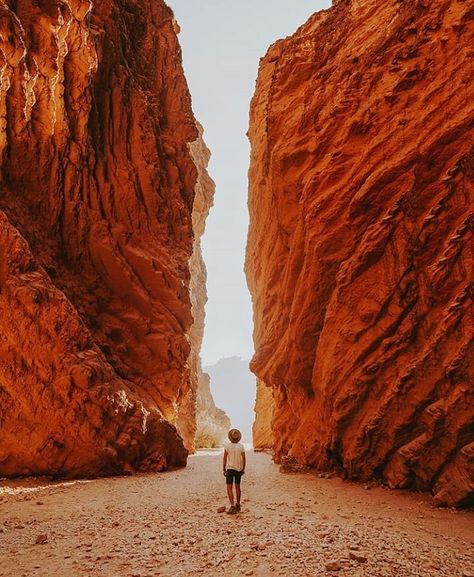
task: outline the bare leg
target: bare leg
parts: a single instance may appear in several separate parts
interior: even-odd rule
[[[241,491],[240,484],[236,484],[235,486],[236,490],[236,499],[237,505],[240,505],[241,497]]]
[[[231,506],[234,506],[234,499],[233,490],[233,486],[232,484],[228,484],[226,485],[227,489],[227,492],[228,496]]]

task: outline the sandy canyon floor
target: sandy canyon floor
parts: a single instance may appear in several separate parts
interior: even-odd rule
[[[312,474],[281,474],[268,455],[249,453],[248,472],[243,479],[243,511],[238,515],[217,514],[217,508],[226,504],[224,479],[222,475],[220,453],[208,451],[191,457],[187,469],[160,474],[51,484],[30,480],[0,483],[0,577],[82,577],[223,576],[314,576],[318,575],[410,577],[415,576],[474,576],[474,513],[432,508],[429,497],[346,483],[338,479],[324,479]]]

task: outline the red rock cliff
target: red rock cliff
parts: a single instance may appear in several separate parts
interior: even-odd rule
[[[196,432],[196,448],[221,447],[227,438],[228,431],[231,427],[231,423],[229,418],[223,410],[216,407],[211,391],[209,374],[201,372],[198,387],[196,418],[197,431]]]
[[[194,452],[195,448],[220,446],[230,427],[230,422],[226,414],[215,406],[210,387],[209,376],[202,371],[200,353],[204,333],[205,319],[205,305],[207,301],[207,292],[206,288],[207,272],[202,256],[200,239],[204,232],[206,220],[214,197],[215,185],[206,170],[210,157],[210,152],[201,137],[189,146],[195,163],[198,168],[198,178],[195,189],[195,196],[192,215],[195,240],[192,256],[190,262],[191,280],[190,287],[193,321],[189,334],[191,351],[188,361],[190,372],[189,388],[179,408],[177,425],[180,433],[187,441],[187,447]],[[202,135],[202,128],[199,124],[199,130]]]
[[[275,402],[273,417],[274,448],[277,460],[324,469],[334,469],[353,479],[381,478],[392,487],[432,490],[439,502],[462,506],[472,502],[474,491],[474,407],[472,279],[473,241],[472,237],[474,177],[474,11],[471,2],[458,0],[408,1],[343,0],[313,17],[291,37],[273,45],[262,61],[251,111],[250,225],[246,269],[254,304],[256,353],[251,366],[260,380],[272,389]]]
[[[173,14],[163,1],[17,0],[0,4],[0,65],[2,71],[0,101],[0,475],[33,474],[89,475],[138,470],[154,470],[185,463],[187,452],[175,427],[179,408],[190,390],[189,334],[192,324],[189,263],[198,234],[192,229],[195,191],[199,168],[189,147],[199,136],[182,67]]]
[[[273,423],[273,413],[275,405],[272,388],[266,386],[264,382],[257,378],[256,399],[254,410],[255,414],[255,418],[252,429],[253,446],[256,451],[269,450],[273,448],[275,442],[272,425]]]

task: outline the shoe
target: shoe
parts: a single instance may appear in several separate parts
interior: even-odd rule
[[[231,506],[227,511],[227,514],[234,514],[238,511],[237,510],[235,506]]]
[[[235,508],[236,512],[240,512],[241,510],[241,506],[240,504],[236,504]]]

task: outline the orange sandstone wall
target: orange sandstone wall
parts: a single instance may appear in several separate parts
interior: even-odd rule
[[[187,452],[176,429],[179,408],[192,387],[188,360],[191,350],[189,335],[192,325],[190,260],[200,232],[194,231],[193,214],[196,184],[200,170],[189,147],[199,136],[182,67],[173,12],[162,1],[114,0],[19,0],[0,3],[0,63],[1,69],[0,108],[0,476],[35,474],[90,475],[139,470],[160,470],[168,466],[185,464]],[[186,445],[192,448],[194,415],[190,415],[191,425],[182,429]]]
[[[229,418],[223,410],[216,407],[210,388],[210,378],[209,374],[201,372],[200,379],[198,383],[198,387],[196,417],[196,424],[197,428],[195,441],[197,448],[210,448],[221,447],[227,438],[228,431],[231,427],[231,423]]]
[[[198,168],[198,179],[196,183],[192,217],[195,240],[190,264],[191,278],[190,288],[193,322],[189,335],[191,350],[188,362],[190,373],[189,387],[179,408],[177,426],[180,433],[186,441],[187,448],[193,452],[196,448],[220,446],[230,427],[230,422],[226,414],[215,406],[210,387],[209,376],[202,371],[200,352],[204,333],[205,319],[205,305],[207,301],[207,292],[206,288],[207,272],[202,256],[200,239],[204,232],[206,220],[214,197],[215,184],[206,171],[210,158],[210,153],[202,138],[202,127],[198,125],[200,137],[189,146],[195,164]]]
[[[265,383],[257,378],[257,389],[255,405],[255,420],[252,429],[253,446],[256,451],[272,450],[275,442],[273,431],[273,414],[275,406],[272,388],[265,385]]]
[[[274,44],[262,61],[251,109],[250,223],[246,269],[254,306],[256,353],[250,366],[261,382],[274,390],[273,445],[277,460],[337,471],[352,479],[380,478],[390,486],[434,491],[438,502],[457,506],[472,503],[474,492],[474,373],[472,296],[474,159],[474,11],[471,2],[456,0],[410,1],[340,0],[328,11],[317,13],[291,37]]]

